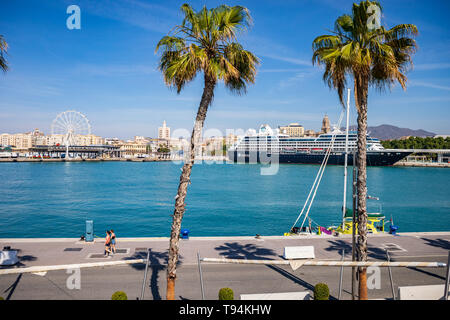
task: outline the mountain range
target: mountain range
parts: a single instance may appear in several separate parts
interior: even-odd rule
[[[417,130],[406,128],[402,128],[391,125],[384,124],[377,126],[369,126],[367,130],[371,137],[380,139],[381,140],[388,140],[397,139],[408,136],[421,137],[433,137],[437,134],[430,132],[421,129]],[[352,130],[356,130],[357,128],[355,125],[350,128]]]

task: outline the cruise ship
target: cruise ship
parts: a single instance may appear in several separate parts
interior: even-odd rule
[[[239,139],[228,151],[228,157],[230,161],[240,163],[272,163],[276,162],[281,163],[306,164],[321,164],[328,149],[331,148],[328,164],[335,165],[344,165],[345,160],[346,140],[346,133],[336,128],[333,129],[330,133],[322,134],[317,137],[292,137],[288,135],[280,133],[279,129],[273,130],[269,125],[263,124],[257,133],[255,129],[249,129],[244,136]],[[373,138],[367,135],[367,166],[390,166],[401,160],[412,153],[410,152],[384,149],[379,139]],[[353,131],[349,131],[348,138],[348,165],[353,165],[353,155],[357,148],[357,132]]]

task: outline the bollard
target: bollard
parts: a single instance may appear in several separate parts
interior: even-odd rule
[[[88,242],[93,242],[94,240],[94,231],[93,220],[86,220],[86,230],[85,241]]]

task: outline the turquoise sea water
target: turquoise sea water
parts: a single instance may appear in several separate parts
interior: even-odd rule
[[[78,163],[0,163],[0,238],[11,237],[78,237],[83,234],[86,219],[93,219],[95,234],[102,237],[106,229],[113,228],[119,237],[169,236],[175,195],[177,189],[181,165],[168,162],[151,163],[116,162]],[[281,165],[277,175],[265,176],[260,174],[261,165],[217,164],[203,164],[194,165],[187,200],[187,208],[182,227],[189,229],[192,236],[281,235],[291,227],[304,203],[319,167],[307,165]],[[368,186],[369,194],[380,198],[384,214],[388,217],[393,216],[395,224],[399,226],[401,231],[450,231],[450,170],[437,168],[414,168],[368,167]],[[343,167],[328,166],[310,213],[315,222],[325,226],[338,222],[340,218],[343,193]],[[369,209],[377,209],[377,202],[369,200]],[[351,206],[351,195],[347,200]]]

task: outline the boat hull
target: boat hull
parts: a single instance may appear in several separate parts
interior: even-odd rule
[[[233,162],[240,163],[257,164],[255,163],[269,164],[278,163],[307,164],[322,164],[325,154],[323,153],[303,153],[281,154],[270,154],[263,152],[229,151],[228,156],[229,160]],[[380,151],[367,151],[367,166],[391,166],[411,154],[411,152],[398,151],[394,150],[384,150]],[[334,165],[345,165],[345,153],[331,153],[327,164]],[[353,154],[348,154],[348,165],[353,165]]]

